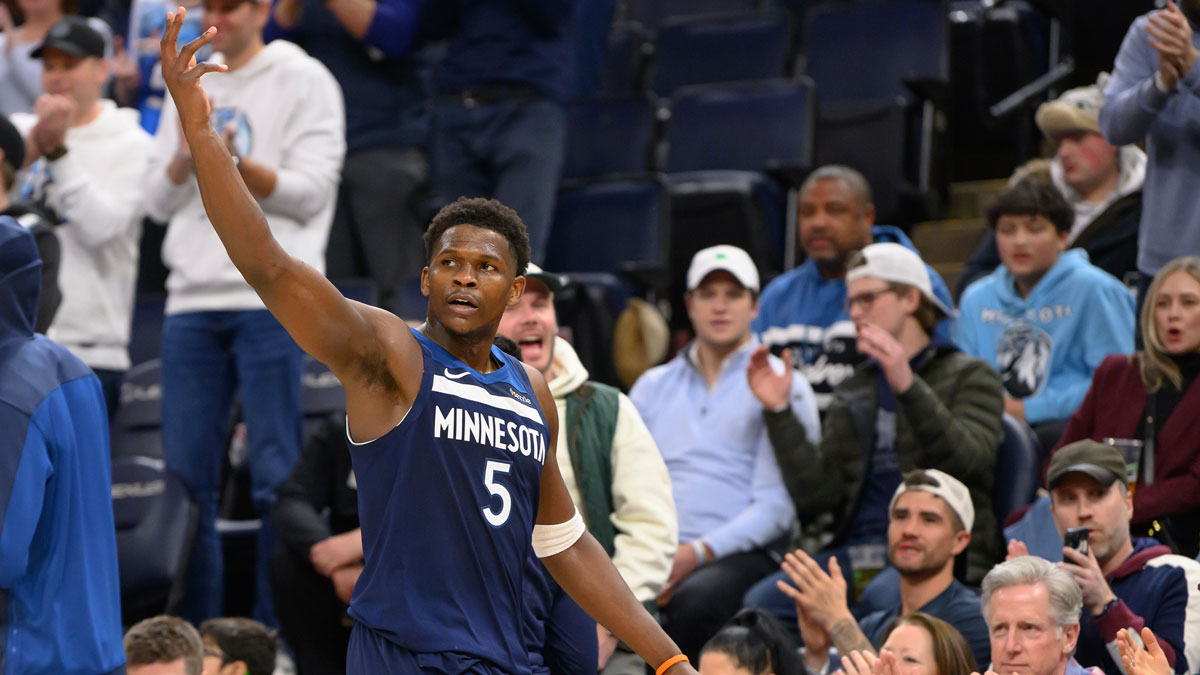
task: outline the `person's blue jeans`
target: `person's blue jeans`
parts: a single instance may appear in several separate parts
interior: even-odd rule
[[[234,392],[239,393],[246,426],[254,505],[263,523],[258,538],[255,615],[273,626],[269,565],[274,542],[268,511],[277,485],[287,476],[299,456],[301,440],[300,383],[303,353],[275,318],[267,310],[184,313],[166,316],[163,329],[162,362],[163,394],[162,400],[164,453],[167,466],[186,482],[199,509],[199,520],[194,548],[188,564],[186,590],[180,614],[194,622],[222,615],[223,579],[222,543],[215,526],[218,515],[222,462],[226,453]]]
[[[439,201],[448,203],[460,197],[491,197],[514,209],[526,225],[529,232],[533,262],[542,262],[549,236],[564,154],[565,134],[565,112],[561,104],[546,98],[530,98],[489,105],[468,106],[454,102],[440,102],[436,108],[433,139],[433,187]]]
[[[894,607],[900,603],[899,590],[899,573],[889,564],[864,588],[858,603],[853,602],[853,573],[848,548],[837,548],[817,553],[811,556],[822,569],[827,571],[829,558],[836,557],[847,584],[847,601],[856,619],[860,619],[870,613]],[[784,571],[780,570],[754,584],[746,593],[743,600],[744,607],[764,609],[775,615],[793,636],[799,638],[795,605],[793,601],[776,587],[777,580],[791,583]]]

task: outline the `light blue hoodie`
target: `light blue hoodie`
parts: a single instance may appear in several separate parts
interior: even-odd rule
[[[1133,294],[1113,276],[1090,264],[1085,250],[1075,248],[1064,253],[1025,299],[1018,294],[1012,274],[1003,266],[969,286],[962,296],[955,335],[962,351],[987,361],[1001,373],[1008,397],[1024,399],[1026,420],[1031,424],[1068,418],[1081,403],[1089,387],[1093,373],[1105,356],[1115,353],[1126,354],[1133,352],[1135,302]]]

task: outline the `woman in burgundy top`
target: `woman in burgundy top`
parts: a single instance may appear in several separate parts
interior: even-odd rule
[[[1200,387],[1196,381],[1200,370],[1200,257],[1191,256],[1175,259],[1161,269],[1150,286],[1140,318],[1145,348],[1131,356],[1111,355],[1095,370],[1090,391],[1074,414],[1055,449],[1076,440],[1112,438],[1140,439],[1144,444],[1143,463],[1153,461],[1152,481],[1141,470],[1134,494],[1133,534],[1148,534],[1174,546],[1182,554],[1195,558],[1200,547]]]

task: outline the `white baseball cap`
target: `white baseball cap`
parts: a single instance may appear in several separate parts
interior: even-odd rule
[[[925,480],[919,479],[910,485],[908,480],[903,480],[891,499],[888,509],[889,517],[899,497],[907,491],[925,491],[942,498],[961,521],[966,531],[970,532],[973,527],[975,512],[968,488],[959,480],[939,470],[933,469],[917,470],[923,475]],[[911,474],[907,474],[905,479],[911,479]]]
[[[846,275],[846,282],[863,277],[871,277],[885,281],[906,284],[916,288],[946,317],[955,317],[955,311],[946,305],[933,293],[929,273],[925,264],[917,253],[899,243],[884,242],[871,244],[860,251],[867,263],[850,269]]]
[[[687,272],[687,288],[689,292],[695,290],[707,275],[714,271],[723,270],[729,272],[746,288],[756,292],[760,289],[759,275],[755,264],[747,252],[740,248],[730,245],[718,245],[700,250],[694,255]]]

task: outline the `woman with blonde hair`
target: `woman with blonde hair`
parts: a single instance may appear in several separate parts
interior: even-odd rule
[[[1079,439],[1130,439],[1142,442],[1141,464],[1135,489],[1132,533],[1136,536],[1153,536],[1190,558],[1200,552],[1200,449],[1200,337],[1200,257],[1190,256],[1173,259],[1158,272],[1148,290],[1139,321],[1146,347],[1132,355],[1111,355],[1104,360],[1094,373],[1090,390],[1070,421],[1054,450]]]
[[[895,619],[885,633],[878,658],[869,652],[854,651],[842,658],[843,672],[847,675],[969,675],[976,671],[976,664],[972,651],[959,631],[945,621],[921,612],[916,612]]]

